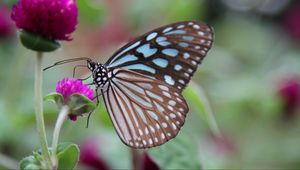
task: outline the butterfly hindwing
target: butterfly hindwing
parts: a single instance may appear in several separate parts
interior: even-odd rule
[[[105,63],[108,69],[121,68],[135,71],[162,81],[176,88],[181,92],[188,83],[196,70],[198,65],[205,56],[212,45],[213,41],[213,29],[204,23],[192,21],[186,21],[168,25],[163,27],[158,28],[143,35],[119,50]]]
[[[127,145],[134,148],[147,148],[160,145],[175,137],[178,133],[181,127],[183,126],[188,109],[186,102],[178,89],[168,85],[164,82],[142,74],[138,72],[117,68],[113,71],[114,76],[110,82],[107,91],[103,94],[106,107],[109,113],[110,117],[117,132],[122,141]]]

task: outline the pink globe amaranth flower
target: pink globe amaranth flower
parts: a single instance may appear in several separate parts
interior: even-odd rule
[[[0,38],[9,36],[10,35],[13,33],[13,24],[10,18],[10,13],[7,7],[3,5],[0,4]]]
[[[34,33],[51,40],[67,40],[67,41],[71,40],[70,35],[75,29],[77,22],[78,11],[77,6],[75,0],[19,0],[17,4],[13,6],[11,17],[15,22],[18,28],[29,32]]]
[[[108,170],[110,169],[108,165],[101,157],[99,150],[99,140],[95,139],[88,139],[81,145],[80,146],[80,159],[79,163],[83,165],[87,166],[94,169],[103,170]]]
[[[300,77],[294,76],[289,78],[284,79],[280,82],[278,90],[279,96],[282,100],[283,104],[283,113],[282,113],[285,119],[289,119],[295,116],[297,112],[300,108]]]
[[[85,96],[91,100],[93,100],[95,96],[94,93],[93,89],[92,89],[86,84],[82,84],[84,83],[80,80],[75,79],[71,78],[64,78],[64,79],[58,82],[56,88],[56,92],[62,95],[64,99],[64,103],[67,104],[70,96],[76,93],[80,94]],[[70,115],[69,113],[69,118],[74,121],[78,120],[77,119],[77,115],[75,115],[71,113]]]
[[[144,152],[142,159],[141,170],[160,170],[160,168],[156,162],[151,158],[147,152]]]

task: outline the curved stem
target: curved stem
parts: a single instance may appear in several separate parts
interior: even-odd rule
[[[51,162],[50,155],[48,151],[48,145],[46,136],[43,111],[43,106],[42,87],[42,82],[43,78],[42,73],[43,73],[42,68],[42,63],[43,55],[40,51],[39,53],[38,51],[36,59],[35,76],[35,84],[34,82],[35,89],[34,87],[35,93],[35,103],[36,119],[37,129],[40,143],[41,147],[42,155],[45,160],[45,161],[47,168],[50,168],[51,166]]]
[[[53,166],[56,167],[57,167],[58,163],[57,161],[57,157],[56,155],[58,143],[60,131],[61,128],[65,119],[66,119],[69,112],[69,107],[66,105],[64,105],[61,109],[57,119],[57,121],[55,125],[55,128],[53,133],[52,148],[52,156]]]
[[[222,134],[219,128],[217,123],[213,112],[206,95],[205,94],[205,93],[201,86],[191,81],[192,82],[190,82],[193,89],[197,92],[200,97],[201,95],[201,99],[204,106],[205,111],[204,111],[209,127],[211,130],[214,136],[222,138]]]

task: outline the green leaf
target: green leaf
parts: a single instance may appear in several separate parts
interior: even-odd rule
[[[70,96],[68,103],[68,105],[71,111],[70,112],[75,115],[80,115],[84,113],[87,113],[92,111],[96,108],[96,104],[92,101],[86,97],[80,94],[74,94]]]
[[[153,159],[159,166],[162,169],[201,169],[198,156],[197,153],[197,148],[195,148],[195,144],[191,142],[191,138],[182,134],[181,134],[171,141],[159,147],[154,148],[150,150],[149,149],[149,153]]]
[[[80,151],[78,146],[75,144],[67,142],[63,143],[61,143],[59,144],[57,149],[58,165],[58,170],[74,169],[77,164],[77,163],[79,160],[79,155]]]
[[[97,25],[102,23],[104,18],[105,10],[104,6],[100,3],[95,1],[85,0],[79,0],[81,1],[77,1],[77,3],[80,15],[79,16],[79,20],[82,21],[86,22],[88,24],[93,24]],[[81,23],[80,21],[79,23]]]
[[[50,40],[39,35],[25,31],[21,31],[20,36],[21,43],[27,48],[35,51],[46,52],[50,52],[55,50],[60,47],[60,45],[57,41],[53,40]]]
[[[30,155],[30,156],[23,158],[20,162],[20,169],[23,170],[36,170],[34,169],[38,170],[41,169],[40,163],[35,156]]]
[[[212,110],[208,100],[203,90],[200,86],[193,82],[191,82],[189,86],[186,89],[184,93],[185,98],[189,101],[187,102],[194,106],[194,108],[198,108],[195,111],[198,113],[201,118],[204,118],[212,132],[216,135],[221,135],[221,133],[219,129]]]
[[[62,95],[58,93],[51,93],[49,94],[44,97],[44,101],[50,101],[56,103],[56,104],[58,107],[58,108],[62,107],[64,103],[64,99]]]

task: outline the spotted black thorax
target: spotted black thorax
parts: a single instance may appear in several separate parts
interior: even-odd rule
[[[97,87],[104,88],[104,87],[108,81],[109,80],[108,73],[106,66],[102,64],[95,62],[91,60],[88,60],[87,63],[88,68],[92,71],[92,75],[94,84],[98,85],[97,86]]]

